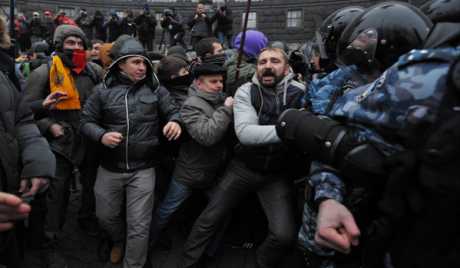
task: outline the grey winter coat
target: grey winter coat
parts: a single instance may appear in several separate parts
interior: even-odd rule
[[[33,116],[27,103],[20,98],[20,94],[4,74],[0,71],[0,82],[1,80],[0,96],[0,191],[15,192],[19,190],[19,182],[21,178],[45,177],[50,178],[54,177],[55,171],[55,159],[46,141],[40,133],[33,119]]]
[[[298,109],[302,107],[302,98],[305,92],[305,85],[294,80],[294,73],[289,73],[283,80],[278,83],[274,89],[270,88],[264,88],[259,82],[255,74],[251,83],[247,83],[241,86],[237,91],[235,95],[234,111],[235,125],[235,130],[239,143],[235,148],[235,155],[251,169],[264,172],[285,172],[288,168],[289,158],[292,154],[289,153],[287,146],[282,143],[276,132],[275,126],[281,113],[290,108]]]
[[[223,169],[227,159],[226,136],[231,131],[233,116],[232,108],[224,106],[225,95],[209,93],[198,90],[192,85],[189,91],[189,96],[182,107],[180,114],[184,126],[191,138],[183,143],[180,148],[179,155],[176,161],[176,165],[173,176],[176,180],[184,184],[193,188],[204,188],[212,185],[216,178],[218,171]]]

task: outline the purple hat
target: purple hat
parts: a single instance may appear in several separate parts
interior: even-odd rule
[[[246,32],[246,38],[243,49],[245,54],[249,57],[252,58],[257,58],[262,49],[267,47],[268,43],[268,40],[266,36],[261,32],[254,30],[249,30],[247,31]],[[234,49],[239,49],[242,36],[242,32],[240,32],[235,38],[233,44]]]

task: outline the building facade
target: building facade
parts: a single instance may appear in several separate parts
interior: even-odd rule
[[[344,7],[353,5],[367,7],[382,1],[374,0],[304,0],[252,0],[251,10],[249,14],[248,28],[257,29],[266,33],[270,40],[281,40],[291,43],[301,43],[313,37],[315,29],[319,26],[324,18],[335,10]],[[139,13],[146,4],[156,12],[157,19],[161,17],[162,11],[166,8],[174,7],[186,19],[193,11],[198,0],[76,0],[16,0],[17,11],[30,15],[34,11],[50,10],[56,12],[63,10],[71,17],[76,17],[80,9],[85,8],[91,15],[97,9],[108,15],[112,10],[121,13],[129,9]],[[220,4],[225,3],[232,9],[234,18],[234,33],[241,31],[247,0],[214,0],[206,2],[209,12],[214,12],[215,7]],[[8,13],[8,1],[0,0],[0,4],[3,12]],[[405,1],[416,5],[420,5],[427,0],[415,0],[413,1]],[[159,25],[157,31],[161,32]]]

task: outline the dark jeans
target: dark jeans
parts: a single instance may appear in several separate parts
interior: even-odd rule
[[[224,47],[228,48],[232,48],[232,34],[225,33],[225,32],[220,31],[216,33],[216,36]]]
[[[234,208],[251,192],[256,192],[266,215],[268,220],[268,234],[265,240],[260,246],[257,251],[257,263],[261,268],[270,267],[277,267],[284,255],[286,255],[296,240],[297,233],[295,223],[293,203],[293,192],[286,175],[262,174],[249,169],[241,162],[234,160],[228,167],[209,204],[194,224],[193,228],[184,246],[184,251],[180,267],[194,267],[204,252],[208,244],[227,214]]]
[[[66,213],[70,194],[70,185],[72,180],[74,168],[73,164],[69,161],[63,157],[58,154],[55,154],[56,160],[56,171],[55,178],[51,179],[47,197],[47,206],[48,210],[47,217],[47,226],[46,231],[50,232],[55,233],[59,232],[62,228],[65,222]]]
[[[150,242],[152,245],[156,243],[160,233],[166,226],[169,222],[172,216],[189,197],[193,194],[194,190],[190,187],[179,182],[174,177],[171,181],[167,194],[153,214],[150,230]],[[230,214],[223,222],[216,232],[215,236],[210,243],[206,251],[207,256],[214,256],[216,253],[219,247],[225,231],[230,219]],[[202,190],[207,196],[208,200],[212,199],[212,195],[214,194],[213,188],[203,189]]]
[[[90,143],[87,149],[85,157],[81,165],[80,170],[80,182],[82,186],[81,193],[81,206],[78,213],[78,221],[90,221],[95,220],[95,202],[94,187],[96,179],[98,166],[99,166],[99,144],[94,143]]]

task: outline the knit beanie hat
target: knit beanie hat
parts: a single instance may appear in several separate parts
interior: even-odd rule
[[[188,66],[187,62],[180,58],[172,55],[164,57],[160,60],[157,71],[158,76],[160,81],[162,82],[169,81],[173,75],[177,75],[182,67],[183,68],[189,67]]]
[[[246,35],[243,50],[246,56],[253,59],[257,58],[263,48],[266,48],[268,44],[268,40],[267,38],[262,32],[254,30],[248,30],[247,32],[246,30]],[[242,32],[240,32],[235,38],[233,44],[233,48],[237,49],[241,48],[240,47],[242,36]]]
[[[66,24],[62,24],[57,27],[54,33],[53,40],[56,50],[61,50],[65,39],[70,36],[74,36],[78,37],[83,40],[84,48],[87,49],[88,47],[88,41],[84,32],[77,26]]]
[[[186,51],[182,46],[178,45],[174,46],[173,46],[168,49],[167,56],[171,56],[173,55],[182,59],[187,62],[188,61]]]

